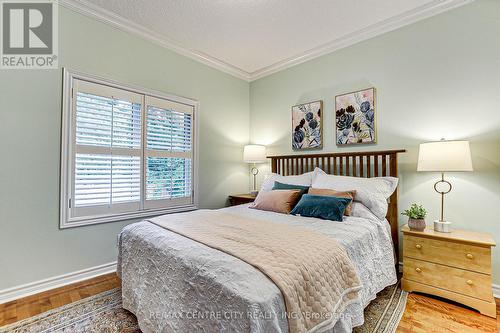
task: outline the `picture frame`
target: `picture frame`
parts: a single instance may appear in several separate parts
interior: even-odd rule
[[[337,146],[341,146],[357,144],[374,144],[377,142],[376,115],[376,89],[372,87],[335,96],[335,124],[336,142]]]
[[[323,149],[323,101],[319,100],[310,102],[296,105],[291,107],[292,115],[292,149],[296,150]]]

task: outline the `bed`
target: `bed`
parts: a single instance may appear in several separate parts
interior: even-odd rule
[[[258,269],[235,257],[161,227],[147,220],[124,227],[119,237],[118,273],[122,280],[123,307],[136,315],[142,332],[289,332],[288,321],[285,315],[286,308],[282,293],[275,283]],[[224,208],[218,211],[239,216],[288,226],[305,228],[334,239],[343,246],[354,266],[362,286],[356,301],[349,303],[338,318],[320,331],[339,332],[351,332],[352,328],[363,323],[363,310],[378,292],[397,281],[395,266],[395,254],[397,250],[397,190],[389,199],[386,219],[379,219],[361,203],[353,203],[354,216],[345,217],[343,222],[337,223],[314,218],[287,215],[252,209],[245,205]],[[317,167],[329,174],[361,177],[398,176],[397,157],[403,150],[388,151],[274,156],[270,157],[273,172],[284,176],[301,174],[312,171]]]

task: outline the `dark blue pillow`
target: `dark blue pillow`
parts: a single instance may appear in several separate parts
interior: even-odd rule
[[[309,189],[309,186],[298,185],[288,184],[277,182],[275,182],[273,187],[272,190],[300,190],[300,193],[299,198],[303,195],[307,193]]]
[[[298,215],[308,217],[313,217],[335,221],[342,221],[345,209],[352,199],[329,196],[325,196],[306,194],[304,194],[291,212],[292,215]]]

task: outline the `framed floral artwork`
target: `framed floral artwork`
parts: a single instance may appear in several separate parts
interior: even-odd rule
[[[315,149],[321,149],[323,144],[322,129],[322,112],[323,104],[321,100],[297,105],[292,107],[292,127],[293,131],[292,138],[292,147],[294,150]]]
[[[336,141],[337,145],[344,145],[370,143],[376,143],[375,110],[375,96],[376,92],[375,88],[371,88],[341,95],[335,97],[336,131]]]

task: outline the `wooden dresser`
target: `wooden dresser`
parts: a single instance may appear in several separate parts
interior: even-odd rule
[[[473,232],[462,230],[454,230],[450,233],[439,233],[428,227],[423,232],[411,231],[406,224],[402,229],[404,237],[403,244],[403,270],[402,289],[409,292],[414,291],[431,294],[449,299],[463,304],[478,310],[483,314],[492,317],[496,317],[496,306],[492,291],[492,282],[491,247],[496,245],[490,234]]]

